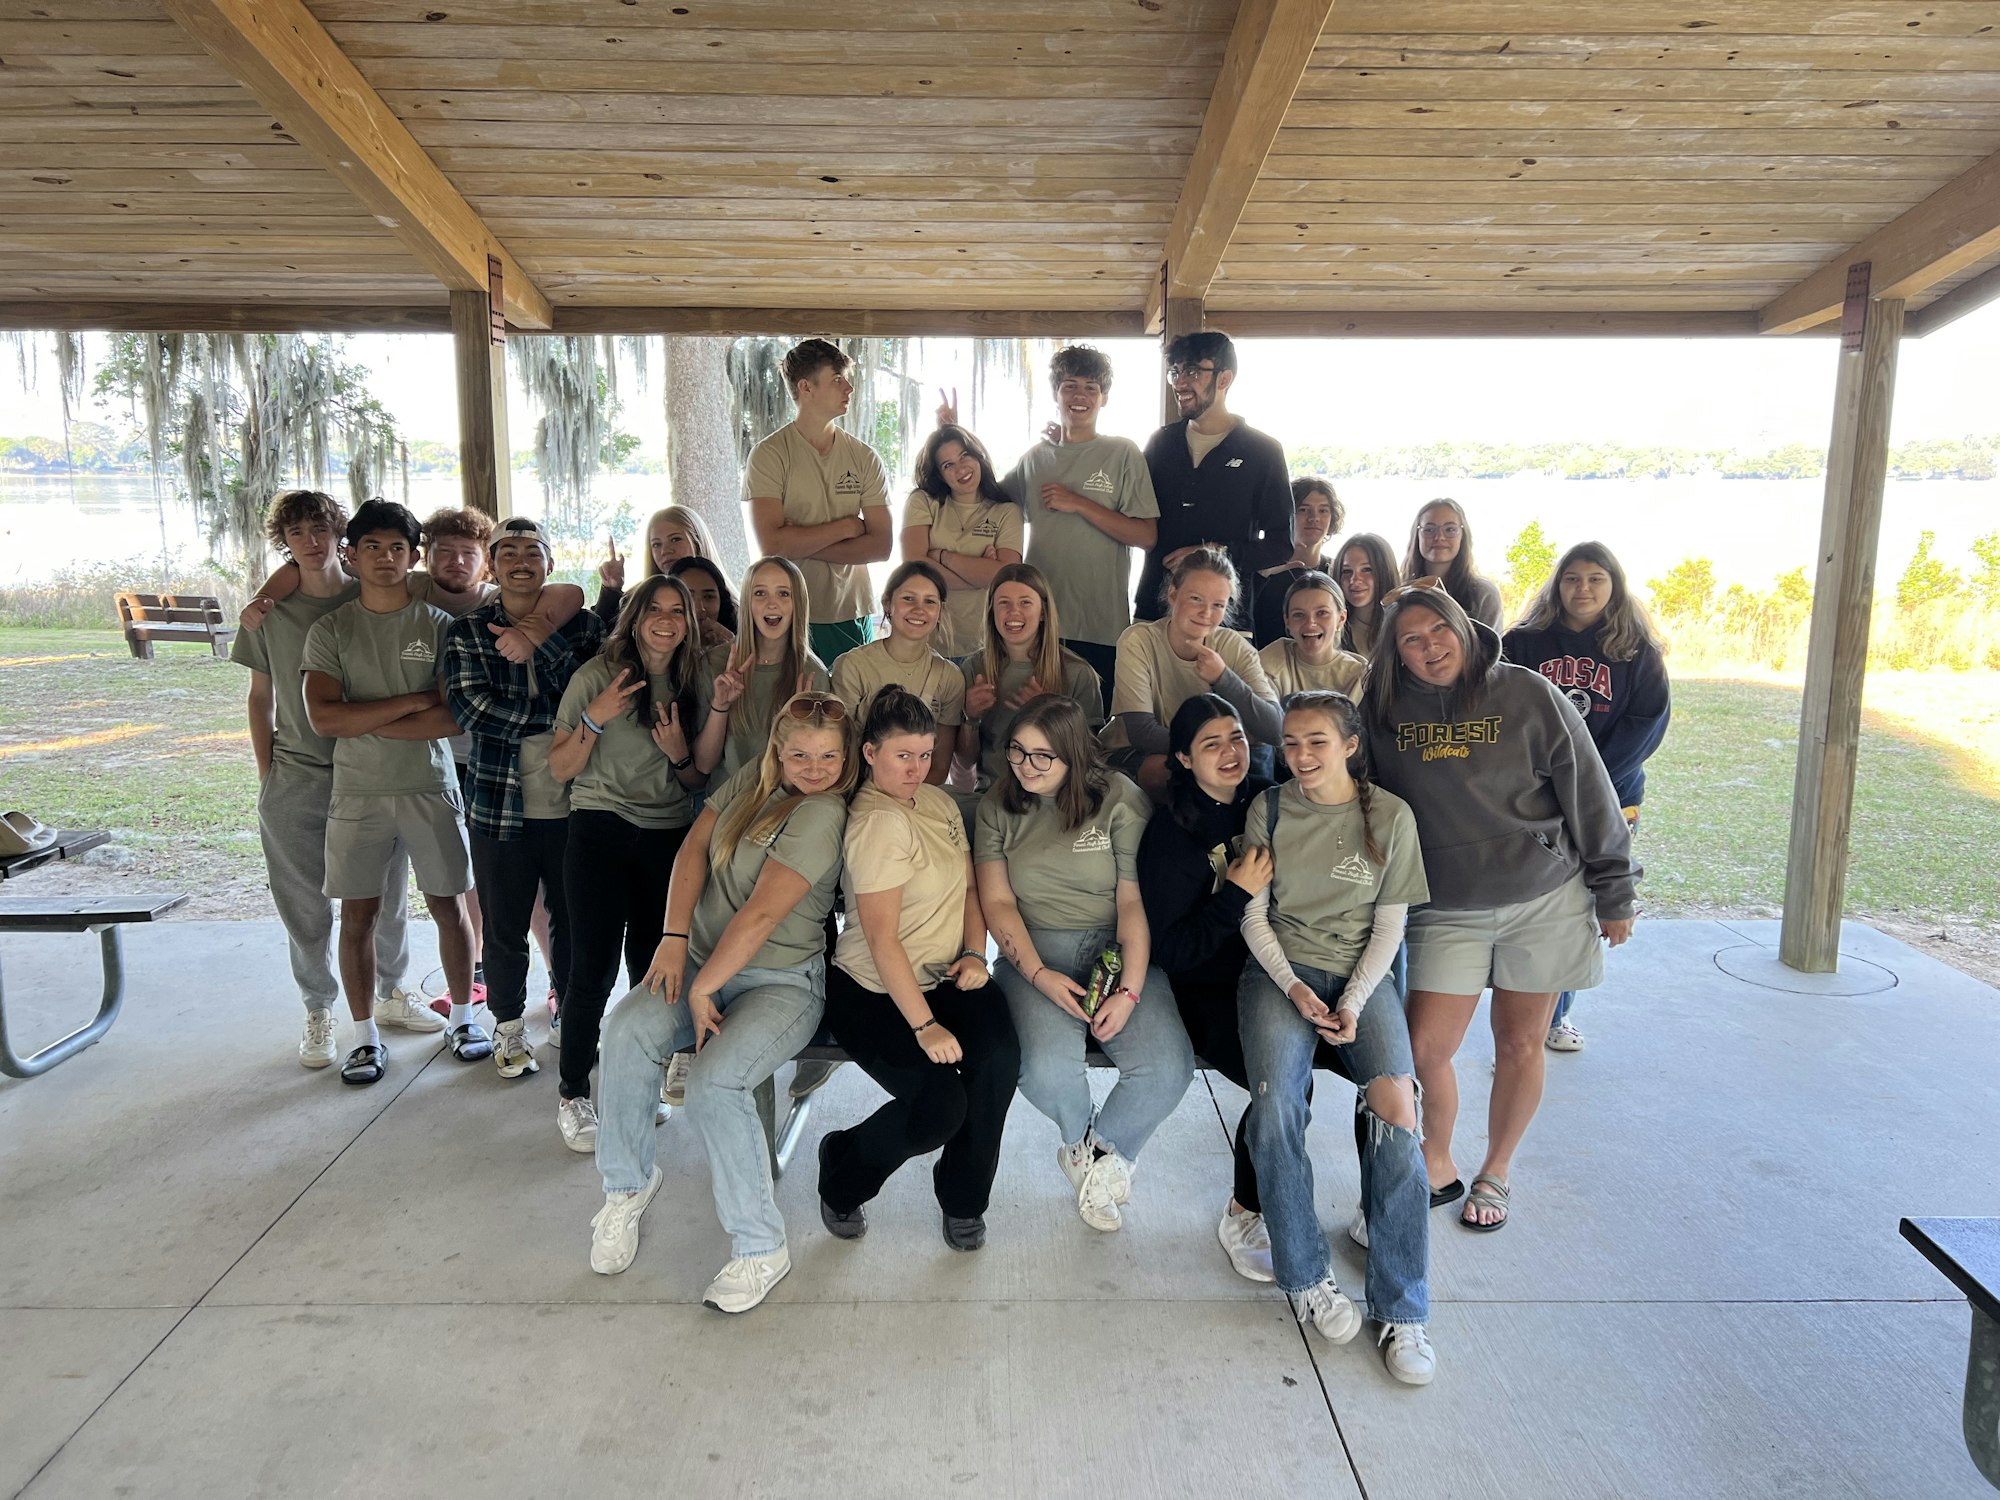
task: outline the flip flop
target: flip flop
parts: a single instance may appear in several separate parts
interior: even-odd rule
[[[1510,1189],[1508,1184],[1488,1174],[1480,1174],[1474,1177],[1467,1203],[1467,1210],[1477,1207],[1500,1210],[1507,1215]],[[1478,1233],[1490,1233],[1506,1227],[1509,1217],[1503,1217],[1497,1221],[1483,1224],[1467,1219],[1462,1210],[1459,1221],[1463,1228]]]
[[[352,1050],[342,1065],[340,1076],[345,1084],[362,1086],[374,1084],[385,1075],[386,1050],[376,1045],[362,1045]]]
[[[1429,1207],[1433,1209],[1453,1203],[1465,1194],[1465,1187],[1463,1181],[1455,1178],[1451,1183],[1444,1187],[1430,1189]]]

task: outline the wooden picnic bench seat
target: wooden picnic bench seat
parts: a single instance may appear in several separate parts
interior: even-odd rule
[[[1963,1405],[1963,1433],[1971,1460],[1990,1484],[2000,1490],[2000,1218],[1905,1218],[1900,1221],[1900,1233],[1965,1294],[1972,1311],[1969,1357]]]
[[[97,1016],[84,1027],[25,1057],[16,1052],[6,1022],[4,983],[0,983],[0,1072],[19,1078],[33,1077],[45,1072],[99,1040],[115,1022],[124,999],[124,974],[120,928],[125,923],[152,922],[187,899],[183,895],[153,894],[98,898],[0,896],[0,932],[96,932],[99,936],[103,975],[102,1001]]]
[[[126,642],[135,658],[153,659],[155,640],[206,642],[214,656],[226,659],[237,626],[225,619],[219,600],[211,596],[183,595],[162,595],[133,591],[119,591],[116,596],[118,613]]]
[[[0,882],[57,860],[71,858],[109,842],[110,835],[104,831],[58,830],[53,841],[41,848],[17,855],[0,856]]]

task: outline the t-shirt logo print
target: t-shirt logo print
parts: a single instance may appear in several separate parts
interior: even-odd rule
[[[848,496],[860,496],[863,488],[860,476],[853,469],[847,469],[834,484],[834,491],[837,495]]]
[[[419,638],[409,641],[404,647],[401,654],[403,660],[412,661],[435,662],[435,647],[427,640]]]
[[[1110,852],[1112,845],[1108,830],[1098,827],[1092,827],[1083,831],[1073,844],[1073,853],[1095,853]]]
[[[1100,469],[1091,474],[1082,484],[1082,490],[1106,493],[1116,493],[1116,484],[1107,471]]]
[[[1329,878],[1358,885],[1369,885],[1374,883],[1375,877],[1374,871],[1362,853],[1358,851],[1334,867],[1329,873]]]

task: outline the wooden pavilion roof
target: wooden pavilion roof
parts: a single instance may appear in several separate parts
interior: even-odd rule
[[[499,259],[509,320],[521,328],[642,331],[1138,332],[1158,325],[1168,299],[1200,299],[1211,324],[1247,333],[1736,332],[1821,330],[1836,321],[1849,260],[1871,260],[1876,294],[1905,296],[1920,327],[2000,287],[2000,0],[1618,0],[1025,0],[986,6],[886,0],[0,0],[0,322],[13,326],[446,326],[446,290],[484,288],[488,255]]]

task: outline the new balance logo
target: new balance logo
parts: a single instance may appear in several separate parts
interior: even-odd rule
[[[1225,466],[1234,469],[1242,467],[1244,461],[1241,457],[1228,460]]]
[[[1073,843],[1073,852],[1082,853],[1093,853],[1110,852],[1112,845],[1108,831],[1102,828],[1088,828]]]

